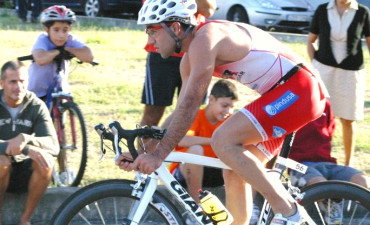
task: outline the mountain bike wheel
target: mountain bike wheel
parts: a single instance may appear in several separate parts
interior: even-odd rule
[[[69,101],[62,103],[59,109],[60,113],[58,131],[60,143],[60,152],[58,158],[56,167],[57,181],[57,186],[78,186],[82,179],[86,167],[87,159],[87,133],[84,119],[81,111],[79,107],[76,103]]]
[[[89,185],[81,189],[69,197],[58,209],[53,216],[51,225],[71,225],[92,224],[90,225],[104,224],[108,225],[115,224],[126,224],[127,219],[134,204],[139,201],[139,197],[142,193],[142,189],[133,190],[135,182],[128,180],[106,180]],[[160,192],[156,191],[153,196],[152,200],[149,204],[139,224],[142,225],[184,225],[181,215],[174,205],[165,197]]]
[[[370,191],[358,185],[352,183],[341,181],[327,181],[308,186],[302,189],[304,196],[301,203],[305,208],[310,216],[315,221],[317,225],[335,224],[346,225],[352,224],[361,225],[370,225]]]

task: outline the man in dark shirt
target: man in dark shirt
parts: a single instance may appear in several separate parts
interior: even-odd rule
[[[9,61],[2,66],[1,71],[1,76],[0,83],[3,90],[0,90],[0,209],[1,209],[5,192],[29,192],[19,223],[19,225],[30,225],[31,215],[45,191],[51,179],[54,163],[54,158],[59,152],[59,146],[55,130],[49,113],[45,104],[32,93],[27,90],[27,85],[28,75],[25,67],[20,61]],[[0,212],[0,225],[1,223],[1,210]]]

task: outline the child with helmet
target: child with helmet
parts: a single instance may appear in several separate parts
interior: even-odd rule
[[[32,48],[33,62],[29,68],[29,81],[28,90],[32,91],[40,98],[45,101],[50,98],[49,87],[53,85],[54,79],[57,75],[57,69],[58,65],[57,60],[60,64],[60,71],[59,73],[62,79],[61,82],[63,92],[69,93],[68,73],[69,75],[70,60],[60,57],[63,55],[72,55],[74,56],[83,62],[92,62],[93,58],[93,55],[89,47],[87,46],[74,35],[70,33],[72,24],[76,21],[75,13],[70,9],[62,5],[56,5],[48,8],[43,11],[40,17],[41,22],[44,27],[45,33],[40,34]],[[64,166],[60,165],[61,170],[59,177],[60,181],[63,184],[68,182],[68,177],[71,176]],[[62,163],[65,160],[58,160]]]
[[[70,33],[72,25],[76,20],[75,13],[70,9],[62,5],[56,5],[48,8],[43,11],[40,17],[41,22],[44,27],[45,33],[40,34],[32,48],[32,53],[34,61],[29,68],[29,84],[28,89],[36,94],[39,98],[46,99],[47,90],[52,83],[54,78],[56,75],[57,65],[55,62],[59,55],[69,53],[73,55],[80,60],[84,62],[92,62],[93,58],[93,55],[89,47],[87,46],[74,35]],[[68,79],[70,60],[63,60],[61,65],[62,85],[64,91],[68,92],[69,88]]]

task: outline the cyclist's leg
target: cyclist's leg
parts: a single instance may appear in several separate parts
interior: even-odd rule
[[[252,214],[252,205],[253,199],[252,195],[251,186],[243,179],[237,174],[233,171],[229,170],[224,170],[223,174],[224,178],[225,185],[226,207],[234,218],[234,223],[239,225],[248,224]]]
[[[283,214],[284,217],[292,215],[296,212],[296,206],[293,199],[285,190],[281,183],[278,179],[269,179],[264,169],[263,165],[276,154],[282,142],[284,135],[292,132],[302,126],[309,121],[317,117],[323,112],[325,104],[325,100],[318,82],[308,70],[302,69],[285,83],[268,92],[225,121],[215,132],[212,138],[212,146],[218,157],[234,170],[240,176],[249,183],[268,200],[274,212]],[[263,141],[267,142],[256,145],[253,145]],[[298,114],[299,111],[299,116],[291,116]]]

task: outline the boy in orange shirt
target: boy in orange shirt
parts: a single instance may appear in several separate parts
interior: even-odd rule
[[[217,158],[210,145],[211,137],[213,133],[231,114],[234,106],[234,102],[238,100],[237,90],[234,84],[226,80],[219,80],[214,84],[209,97],[209,103],[204,109],[200,109],[191,127],[184,138],[180,141],[176,150],[184,152]],[[182,164],[174,163],[170,165],[170,170],[174,175],[174,176],[184,187],[188,189],[190,196],[197,202],[199,202],[198,190],[203,186],[212,187],[223,185],[222,170],[213,168],[205,167],[199,165],[189,164]]]

